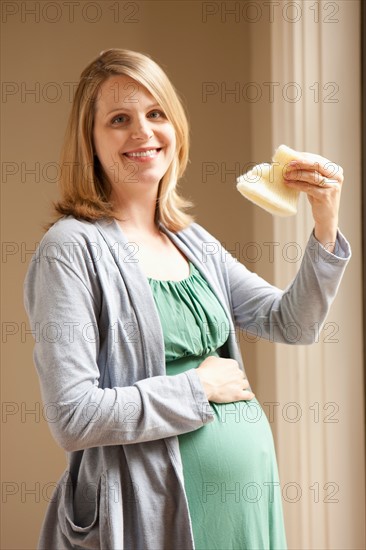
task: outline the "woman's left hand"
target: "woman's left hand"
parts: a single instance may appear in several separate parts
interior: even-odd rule
[[[344,180],[342,167],[317,154],[302,152],[302,160],[298,160],[288,163],[284,172],[284,180],[289,187],[305,192],[311,205],[313,217],[315,222],[314,233],[318,241],[331,252],[333,252],[337,235],[340,200],[342,185]]]

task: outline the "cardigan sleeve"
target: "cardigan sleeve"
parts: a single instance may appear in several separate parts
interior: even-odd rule
[[[33,358],[39,377],[42,397],[50,430],[57,443],[68,452],[99,446],[130,444],[160,439],[192,431],[215,419],[199,378],[194,369],[172,376],[156,376],[140,380],[130,386],[101,388],[98,362],[100,339],[98,321],[101,296],[90,290],[86,273],[60,258],[38,257],[31,262],[24,281],[24,303],[35,342]]]
[[[300,267],[296,275],[284,291],[272,285],[256,274],[250,271],[227,251],[223,248],[222,253],[231,303],[235,326],[261,338],[280,343],[295,344],[311,344],[317,341],[319,334],[339,287],[346,267],[351,257],[350,245],[338,229],[334,254],[327,251],[315,237],[313,230],[305,248]]]

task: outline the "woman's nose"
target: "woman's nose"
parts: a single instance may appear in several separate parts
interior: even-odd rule
[[[152,131],[150,124],[150,122],[143,117],[144,118],[137,118],[133,121],[132,126],[132,128],[131,137],[135,139],[146,139],[151,137],[153,132]]]

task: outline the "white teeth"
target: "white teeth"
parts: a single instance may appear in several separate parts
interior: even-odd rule
[[[152,156],[156,154],[157,153],[157,149],[154,149],[150,150],[141,152],[137,152],[125,153],[126,156],[133,157],[143,157]]]

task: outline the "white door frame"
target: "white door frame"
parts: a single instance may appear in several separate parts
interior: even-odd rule
[[[265,342],[256,345],[256,392],[271,418],[278,459],[289,549],[348,549],[365,548],[364,518],[365,514],[365,457],[362,304],[362,268],[361,153],[361,125],[360,0],[317,2],[272,2],[272,19],[254,24],[251,31],[252,61],[251,80],[269,89],[272,84],[273,97],[264,105],[259,102],[252,105],[252,163],[268,162],[276,147],[284,143],[298,150],[316,152],[343,166],[345,174],[345,188],[342,194],[340,228],[351,243],[353,255],[318,342],[311,346],[288,346]],[[298,271],[299,262],[294,261],[296,248],[303,250],[313,228],[310,206],[302,195],[297,216],[285,219],[271,216],[254,206],[254,234],[257,242],[272,241],[277,254],[273,263],[258,267],[258,273],[283,289]],[[283,255],[283,250],[290,250],[290,243],[294,243],[290,259]],[[280,12],[288,4],[294,4],[294,11]]]

